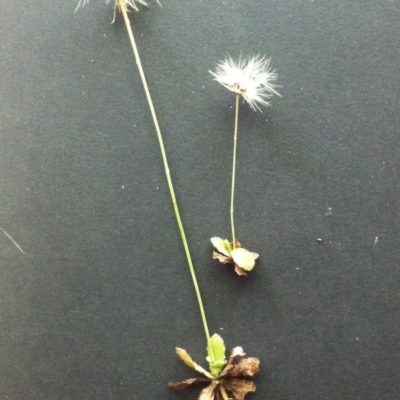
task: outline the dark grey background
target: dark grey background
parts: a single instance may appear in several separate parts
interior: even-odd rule
[[[248,398],[279,400],[391,400],[399,398],[400,349],[399,228],[400,179],[399,54],[400,6],[398,0],[284,0],[200,0],[196,1],[164,0],[162,9],[157,6],[130,15],[163,132],[173,179],[204,300],[211,332],[221,332],[229,349],[238,345],[261,360],[262,369],[256,380],[259,390]],[[14,2],[1,1],[0,21],[0,120],[0,227],[10,234],[23,250],[25,255],[0,230],[0,399],[16,400],[101,399],[195,399],[198,391],[176,394],[165,384],[195,375],[174,356],[175,345],[185,348],[205,367],[205,338],[166,183],[157,141],[121,15],[112,26],[112,6],[95,0],[74,15],[74,1],[29,0]],[[236,231],[244,246],[262,255],[249,279],[243,279],[211,259],[210,236],[230,236],[229,206],[234,96],[216,83],[208,72],[222,57],[266,53],[278,73],[281,97],[272,98],[272,107],[256,114],[246,105],[241,108],[238,153]]]

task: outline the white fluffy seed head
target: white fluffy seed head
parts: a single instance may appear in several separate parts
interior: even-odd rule
[[[270,60],[263,56],[258,55],[246,57],[240,56],[237,61],[230,57],[218,63],[215,71],[208,71],[213,75],[215,80],[232,92],[242,95],[245,101],[247,101],[252,109],[256,110],[260,110],[259,105],[269,106],[270,104],[267,100],[275,94],[281,96],[276,90],[277,86],[273,83],[277,78],[277,73],[270,68]]]

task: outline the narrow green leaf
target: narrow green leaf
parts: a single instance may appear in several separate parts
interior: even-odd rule
[[[218,334],[214,334],[210,339],[207,350],[208,352],[208,357],[207,357],[210,367],[211,374],[214,376],[218,376],[222,370],[222,369],[226,363],[225,354],[225,347],[223,339]]]

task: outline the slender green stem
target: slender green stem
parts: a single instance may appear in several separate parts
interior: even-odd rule
[[[239,107],[240,94],[238,92],[236,95],[235,117],[234,136],[233,162],[232,171],[232,180],[231,195],[230,216],[231,220],[232,238],[232,244],[234,250],[236,246],[235,230],[234,223],[234,204],[235,184],[236,164],[237,142],[238,125]]]
[[[127,7],[123,0],[117,0],[123,15],[137,65],[153,120],[157,134],[163,161],[168,184],[175,214],[181,236],[189,267],[195,289],[206,336],[208,344],[210,341],[210,336],[205,314],[204,308],[192,261],[186,237],[182,223],[177,203],[169,169],[164,145],[160,129],[151,97],[144,73],[140,58],[127,13]]]

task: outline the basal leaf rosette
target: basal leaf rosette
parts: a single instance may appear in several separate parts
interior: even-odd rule
[[[232,351],[228,361],[225,360],[225,346],[223,340],[219,335],[216,334],[211,337],[208,349],[208,355],[207,359],[210,365],[210,372],[209,372],[193,361],[191,357],[184,349],[176,348],[176,354],[185,364],[203,375],[204,377],[191,378],[177,383],[170,383],[169,386],[176,391],[180,391],[197,384],[208,384],[205,388],[201,390],[198,400],[226,400],[230,399],[237,400],[244,400],[246,393],[255,392],[256,386],[250,379],[259,372],[259,359],[252,357],[244,358],[245,354],[241,347],[235,347]],[[219,365],[214,371],[212,365],[216,366],[217,363]],[[236,360],[240,357],[240,360]]]

